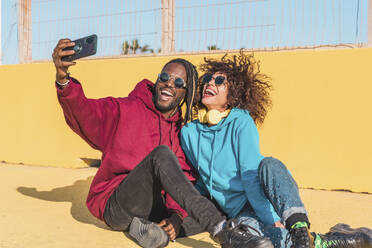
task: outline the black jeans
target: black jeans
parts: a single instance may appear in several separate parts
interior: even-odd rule
[[[161,192],[163,188],[190,216],[185,218],[182,226],[186,235],[194,234],[206,230],[212,233],[214,227],[219,223],[225,219],[212,202],[199,193],[183,173],[180,166],[177,158],[173,152],[166,146],[161,145],[156,148],[133,170],[127,176],[113,193],[107,202],[104,213],[105,222],[114,230],[123,231],[127,230],[131,222],[133,217],[141,217],[158,223],[168,215]]]

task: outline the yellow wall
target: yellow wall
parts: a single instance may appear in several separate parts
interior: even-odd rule
[[[352,49],[346,50],[301,51],[256,53],[261,62],[261,70],[273,78],[274,90],[272,94],[274,105],[264,125],[260,130],[262,151],[265,156],[270,155],[279,158],[289,167],[300,186],[327,189],[347,189],[359,192],[372,192],[372,182],[371,178],[372,168],[372,118],[371,114],[372,100],[372,72],[371,67],[372,49]],[[2,85],[0,101],[0,161],[38,165],[78,168],[86,165],[80,158],[100,158],[100,153],[92,149],[70,130],[65,123],[61,109],[58,104],[54,84],[55,69],[52,63],[40,63],[36,64],[0,66],[0,74]],[[145,77],[154,80],[161,67],[172,57],[142,57],[134,58],[79,61],[77,65],[71,69],[72,75],[81,80],[87,96],[93,98],[108,96],[126,96],[138,81]],[[204,55],[183,56],[198,65]]]

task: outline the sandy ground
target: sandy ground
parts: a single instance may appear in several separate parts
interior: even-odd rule
[[[85,200],[91,181],[97,169],[92,168],[84,169],[68,169],[1,164],[0,165],[0,194],[1,198],[0,211],[0,248],[44,248],[77,247],[81,248],[124,247],[139,247],[124,233],[111,231],[101,222],[90,215],[85,205]],[[313,231],[320,232],[326,232],[331,226],[341,222],[349,224],[353,227],[367,226],[372,228],[372,195],[344,192],[327,191],[306,189],[301,189],[301,195],[309,213]],[[178,239],[176,243],[172,243],[167,247],[195,247],[210,248],[219,246],[212,241],[207,232],[187,238]]]

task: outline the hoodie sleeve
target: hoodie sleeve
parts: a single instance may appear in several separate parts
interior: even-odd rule
[[[259,164],[262,159],[259,148],[259,135],[253,119],[249,115],[249,118],[245,118],[239,126],[237,136],[236,150],[238,151],[238,157],[242,183],[244,187],[247,198],[255,212],[262,222],[267,225],[271,225],[280,220],[280,219],[269,200],[265,195],[259,181],[258,172],[258,168]]]
[[[65,119],[70,128],[85,140],[93,148],[103,151],[109,139],[113,134],[119,118],[119,107],[117,102],[114,98],[90,99],[86,98],[80,83],[75,78],[70,78],[70,82],[64,89],[60,89],[57,85],[57,96],[64,113]]]

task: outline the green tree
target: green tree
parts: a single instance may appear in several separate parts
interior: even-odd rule
[[[141,53],[145,53],[147,52],[154,53],[154,51],[148,44],[141,46],[138,39],[135,39],[130,43],[126,40],[122,43],[121,54],[125,55],[130,54],[137,54],[138,50]]]
[[[221,49],[216,46],[218,45],[211,45],[206,47],[208,48],[206,49],[211,50],[219,50]]]
[[[132,42],[131,46],[130,47],[134,55],[135,53],[136,55],[137,50],[141,48],[139,44],[139,43],[138,39],[134,39]]]
[[[127,55],[129,52],[130,46],[128,42],[129,41],[124,41],[122,45],[122,50],[121,54]]]
[[[144,53],[149,52],[153,53],[153,49],[151,49],[149,45],[145,44],[147,45],[145,45],[141,47],[140,48],[141,53]]]

